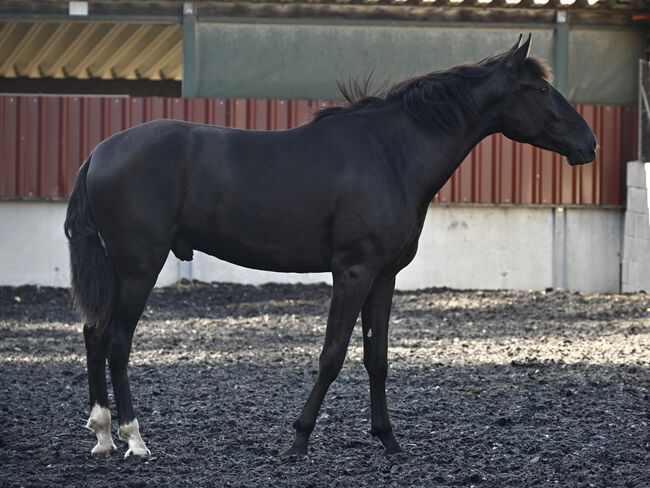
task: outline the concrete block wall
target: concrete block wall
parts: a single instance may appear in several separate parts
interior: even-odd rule
[[[620,292],[620,271],[623,216],[623,210],[599,208],[569,208],[505,206],[431,205],[415,260],[398,275],[397,288],[404,289],[447,286],[453,288],[542,290],[550,287],[589,292]],[[0,201],[0,285],[36,284],[54,286],[69,286],[67,243],[62,231],[66,202]],[[332,282],[329,273],[312,274],[276,273],[246,269],[195,251],[195,259],[190,263],[180,262],[171,253],[158,279],[158,286],[172,285],[182,278],[191,278],[208,282],[215,281],[257,284],[272,282],[297,283]]]
[[[626,179],[627,191],[627,201],[624,222],[623,254],[622,269],[622,292],[629,292],[642,291],[650,292],[650,163],[638,162],[627,162],[627,175]]]

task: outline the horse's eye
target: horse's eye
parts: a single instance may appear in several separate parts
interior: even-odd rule
[[[548,92],[548,86],[549,85],[545,84],[540,88],[540,91],[544,93]]]

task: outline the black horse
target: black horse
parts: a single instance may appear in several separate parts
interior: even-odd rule
[[[88,424],[99,437],[92,454],[108,457],[116,447],[112,443],[105,370],[108,361],[117,407],[120,437],[130,445],[126,455],[149,456],[149,452],[141,438],[132,405],[127,369],[134,330],[170,249],[181,260],[191,260],[195,249],[248,268],[287,272],[332,272],[333,288],[324,344],[315,384],[296,422],[295,441],[285,455],[308,453],[308,441],[326,392],[340,371],[355,322],[362,313],[364,363],[369,375],[371,398],[371,432],[383,443],[386,455],[402,451],[392,431],[386,402],[387,334],[396,274],[413,260],[429,202],[477,143],[493,132],[565,155],[571,165],[588,163],[595,159],[596,143],[594,132],[552,85],[550,71],[541,60],[529,57],[530,35],[525,43],[519,42],[507,52],[470,64],[402,81],[380,96],[348,96],[347,106],[324,109],[309,124],[287,131],[257,132],[162,120],[143,124],[117,134],[99,144],[81,167],[68,207],[65,231],[70,243],[73,300],[85,320],[84,331],[92,412]]]

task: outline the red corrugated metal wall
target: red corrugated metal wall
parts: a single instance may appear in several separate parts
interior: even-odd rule
[[[174,118],[196,122],[262,130],[275,130],[293,127],[309,121],[314,110],[328,103],[315,101],[249,100],[202,100],[196,99],[74,96],[0,96],[0,198],[64,198],[70,193],[77,169],[96,144],[113,133],[142,122],[159,118]],[[579,167],[569,167],[561,156],[526,145],[515,143],[502,136],[491,137],[479,144],[435,198],[436,203],[459,203],[621,205],[624,198],[624,163],[633,159],[635,144],[635,111],[633,107],[581,105],[577,108],[597,134],[601,149],[595,164]]]

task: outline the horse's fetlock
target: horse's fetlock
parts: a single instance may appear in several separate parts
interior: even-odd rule
[[[297,419],[293,424],[294,428],[298,433],[308,435],[312,432],[315,427],[315,422],[307,422],[301,419]]]
[[[376,437],[381,437],[387,434],[392,433],[392,426],[389,424],[380,426],[371,424],[371,428],[370,431],[371,435],[375,436]]]

